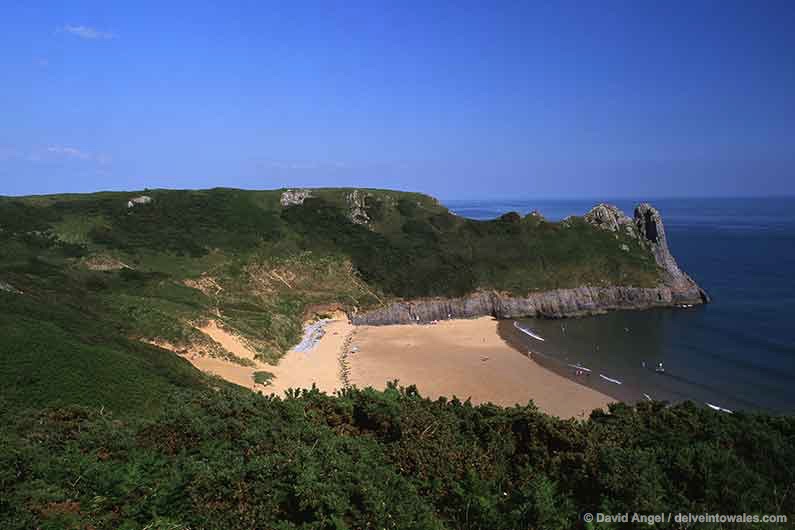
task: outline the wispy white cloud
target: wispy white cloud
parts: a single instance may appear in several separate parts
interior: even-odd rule
[[[63,31],[81,38],[89,40],[108,40],[116,37],[113,33],[101,31],[91,27],[82,25],[78,26],[72,25],[67,25],[62,28]]]
[[[88,160],[92,157],[88,154],[83,152],[78,149],[70,147],[62,146],[50,146],[46,149],[48,153],[50,153],[63,156],[68,158],[72,158],[84,160]]]
[[[66,160],[70,160],[94,162],[103,165],[109,164],[111,160],[110,156],[100,153],[91,153],[74,147],[58,145],[52,145],[43,150],[33,153],[28,157],[28,161]]]
[[[36,163],[81,162],[90,162],[101,165],[105,165],[110,164],[111,159],[108,155],[100,153],[92,153],[74,147],[61,145],[53,145],[37,147],[30,149],[26,149],[8,145],[0,145],[0,161],[22,161]]]

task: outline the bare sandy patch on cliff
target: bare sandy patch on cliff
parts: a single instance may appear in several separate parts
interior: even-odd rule
[[[204,352],[189,348],[182,350],[167,342],[149,341],[155,345],[176,352],[198,369],[254,391],[282,396],[288,388],[311,388],[313,384],[323,391],[331,393],[342,387],[340,375],[340,364],[339,357],[346,339],[354,327],[345,319],[329,321],[325,326],[325,334],[311,350],[303,352],[291,350],[284,355],[277,365],[271,365],[258,360],[254,351],[243,339],[220,326],[214,321],[210,321],[204,326],[197,328],[235,357],[249,361],[251,366],[243,366],[230,360],[208,355]],[[274,376],[267,385],[255,383],[254,374],[261,371],[270,372]]]
[[[255,352],[239,337],[231,333],[218,325],[216,321],[211,321],[198,329],[207,335],[212,339],[223,347],[227,352],[231,353],[237,357],[258,363]],[[265,366],[264,362],[259,364]]]
[[[544,368],[510,346],[499,336],[497,328],[498,321],[490,317],[477,319],[442,321],[435,325],[360,326],[353,333],[349,350],[355,350],[347,356],[350,383],[359,387],[385,388],[388,381],[397,379],[404,385],[415,384],[423,396],[435,398],[440,396],[470,398],[474,404],[488,402],[505,406],[525,404],[531,399],[543,411],[562,418],[585,418],[595,408],[604,408],[615,399],[576,383]]]

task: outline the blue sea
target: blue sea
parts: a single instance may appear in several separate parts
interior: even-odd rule
[[[795,198],[724,198],[718,199],[663,199],[650,201],[662,214],[671,250],[681,267],[711,295],[713,303],[690,309],[658,309],[638,312],[624,311],[594,317],[560,320],[524,319],[520,324],[544,338],[543,342],[524,336],[528,346],[547,364],[554,365],[591,386],[631,401],[649,398],[673,401],[690,400],[731,410],[758,410],[784,414],[795,414]],[[567,200],[443,201],[455,214],[474,219],[491,219],[512,210],[524,215],[537,208],[550,221],[583,214],[599,201],[615,204],[631,216],[637,201],[625,200]],[[574,376],[576,364],[592,370],[586,375]],[[662,362],[664,373],[654,370]],[[599,375],[622,383],[613,383]]]

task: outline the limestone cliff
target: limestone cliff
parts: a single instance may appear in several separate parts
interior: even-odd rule
[[[660,270],[661,284],[652,288],[617,286],[599,287],[585,286],[575,288],[530,292],[523,298],[493,291],[482,291],[458,298],[438,298],[396,302],[377,309],[353,315],[352,320],[354,324],[380,325],[385,324],[421,322],[451,318],[467,318],[492,315],[498,318],[511,318],[525,316],[539,316],[557,318],[592,315],[620,309],[643,309],[709,302],[709,296],[689,276],[680,269],[669,249],[662,219],[658,211],[646,202],[636,207],[633,220],[613,205],[600,204],[585,215],[585,220],[597,227],[614,232],[623,231],[640,241],[642,247],[652,253]]]
[[[708,302],[709,298],[705,291],[699,288],[692,278],[681,270],[669,249],[665,230],[661,215],[654,207],[647,203],[642,203],[636,207],[634,214],[635,218],[635,223],[641,239],[654,255],[655,259],[663,274],[663,283],[677,293],[698,293],[703,302]]]
[[[282,192],[280,199],[280,204],[284,207],[303,204],[306,199],[312,197],[312,190],[306,189],[289,189]]]
[[[367,212],[367,194],[357,189],[355,189],[346,195],[346,199],[349,211],[348,215],[352,222],[361,225],[368,225],[371,220]]]
[[[610,231],[615,232],[625,231],[628,236],[637,239],[639,236],[635,223],[618,208],[612,205],[602,203],[590,210],[584,217],[587,222],[599,228]]]

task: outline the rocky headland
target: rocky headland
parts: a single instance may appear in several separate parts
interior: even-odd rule
[[[491,290],[479,291],[463,297],[418,299],[396,302],[351,316],[352,323],[360,325],[380,325],[427,322],[452,318],[471,318],[491,315],[497,318],[537,317],[560,318],[601,314],[611,310],[631,309],[636,310],[708,303],[710,299],[707,293],[688,275],[680,269],[668,246],[663,220],[658,210],[646,202],[635,207],[634,218],[630,218],[614,205],[599,204],[584,216],[585,220],[598,228],[616,233],[623,232],[639,241],[642,249],[651,253],[660,270],[661,283],[655,287],[609,286],[586,286],[530,292],[521,297]]]

